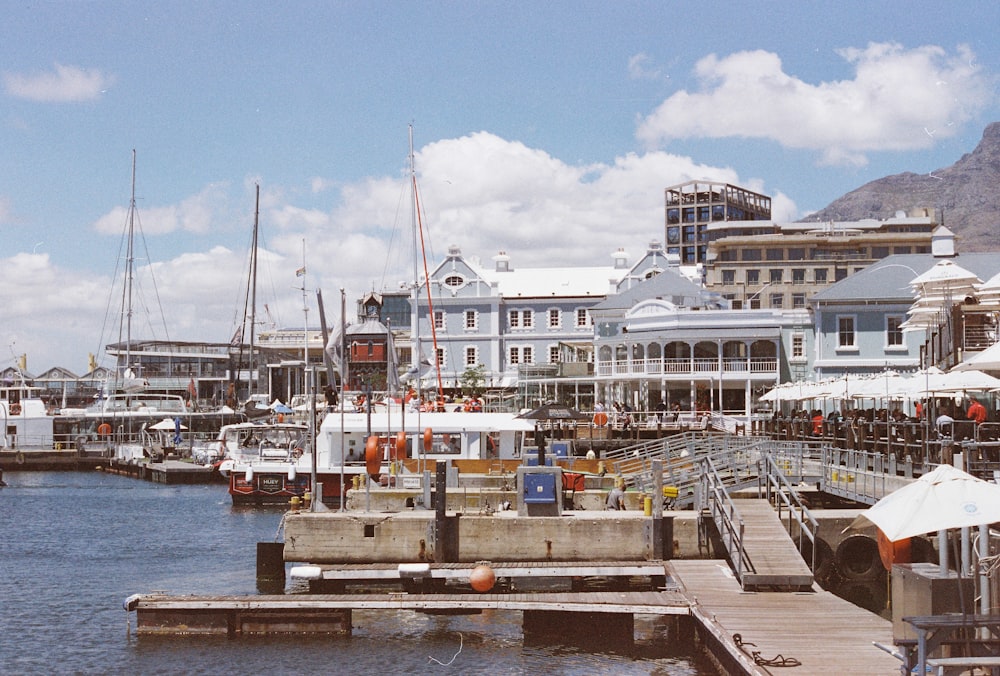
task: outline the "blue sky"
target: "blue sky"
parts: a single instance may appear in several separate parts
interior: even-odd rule
[[[976,146],[987,123],[998,120],[1000,2],[697,2],[286,2],[93,2],[6,2],[0,33],[0,338],[0,364],[27,352],[30,372],[58,365],[83,373],[88,353],[117,338],[110,301],[129,196],[131,149],[137,149],[137,202],[144,241],[139,244],[144,306],[164,315],[137,326],[138,337],[225,341],[233,333],[253,217],[253,185],[260,182],[265,297],[277,325],[301,325],[302,311],[294,274],[306,250],[307,284],[333,298],[343,286],[349,297],[411,277],[409,219],[403,187],[407,163],[407,125],[411,123],[433,262],[453,243],[485,261],[503,248],[517,265],[605,265],[619,246],[637,258],[651,239],[662,239],[662,188],[694,177],[733,181],[773,195],[777,219],[797,219],[872,179],[904,171],[925,173],[950,164]]]

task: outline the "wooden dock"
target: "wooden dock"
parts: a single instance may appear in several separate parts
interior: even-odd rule
[[[753,571],[743,574],[744,589],[748,591],[775,588],[809,590],[814,582],[813,573],[806,564],[773,507],[766,499],[739,499],[734,501],[745,524],[743,543],[745,552]]]
[[[667,591],[649,592],[590,592],[483,594],[472,593],[450,594],[420,594],[400,593],[378,594],[223,596],[184,596],[138,595],[125,601],[125,610],[136,610],[136,635],[192,635],[211,634],[232,636],[267,633],[350,633],[352,610],[405,610],[438,614],[478,612],[483,610],[518,611],[526,613],[570,613],[588,616],[613,617],[640,614],[685,616],[689,614],[689,604],[679,593]]]
[[[744,673],[769,674],[753,655],[758,653],[760,660],[795,659],[802,665],[795,673],[810,674],[850,674],[860,676],[898,673],[902,662],[873,645],[873,641],[888,645],[893,644],[892,623],[826,591],[800,592],[745,592],[724,561],[685,560],[669,562],[668,567],[681,592],[690,603],[690,613],[698,620],[704,636],[712,637],[716,644],[711,651],[718,657],[725,655]]]
[[[133,477],[157,483],[172,485],[187,484],[204,484],[211,483],[214,479],[214,469],[194,463],[174,460],[165,460],[161,462],[126,463],[107,460],[104,466],[97,468],[110,473]]]

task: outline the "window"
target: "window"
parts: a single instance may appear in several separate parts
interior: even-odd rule
[[[576,327],[587,327],[589,324],[589,319],[587,310],[579,307],[576,311]]]
[[[805,338],[803,334],[792,334],[791,355],[791,359],[804,359],[805,355]]]
[[[838,267],[835,270],[835,281],[839,282],[847,277],[847,269]]]
[[[758,285],[760,282],[760,269],[746,269],[746,285]]]
[[[477,329],[478,323],[478,312],[474,310],[466,310],[464,314],[465,314],[465,328],[468,330],[473,330]]]
[[[445,360],[445,352],[443,348],[436,348],[436,359],[438,367],[443,369],[446,365]]]
[[[903,318],[899,316],[890,316],[886,318],[886,345],[889,347],[900,347],[904,345],[902,328]]]
[[[559,363],[559,348],[557,345],[549,346],[549,363]]]
[[[837,318],[838,324],[838,346],[842,348],[851,348],[855,347],[855,318],[852,316],[841,316]]]
[[[477,365],[478,361],[478,349],[474,346],[467,346],[465,349],[465,366],[468,368],[473,368]]]
[[[805,269],[798,268],[796,269],[792,269],[792,281],[793,285],[801,285],[805,284],[806,273]]]
[[[874,259],[881,259],[887,257],[889,254],[889,246],[873,246],[871,249],[871,257]]]
[[[735,282],[735,270],[731,269],[723,269],[722,272],[722,277],[721,282],[725,285],[733,285]]]
[[[436,310],[434,313],[434,328],[441,330],[445,328],[445,316],[443,311]]]
[[[557,309],[548,309],[548,324],[549,328],[558,328],[561,324],[561,312]]]
[[[464,279],[459,275],[450,275],[444,279],[444,283],[446,286],[453,287],[458,287],[463,285]]]
[[[527,364],[533,363],[533,348],[529,346],[520,347],[514,346],[509,348],[508,352],[510,365]]]
[[[818,268],[814,270],[814,279],[816,284],[828,284],[828,269],[824,268]]]
[[[773,268],[769,270],[769,282],[772,284],[778,284],[782,283],[783,270],[779,268]]]
[[[769,261],[779,261],[783,260],[784,256],[783,257],[784,251],[780,248],[767,248],[766,251],[766,259]]]
[[[793,293],[792,296],[793,309],[801,309],[805,307],[806,303],[806,295],[803,293]]]
[[[909,254],[912,252],[912,248],[909,246],[893,246],[893,253],[898,255],[899,254]]]
[[[760,309],[761,299],[757,296],[753,296],[749,300],[750,309]]]
[[[533,312],[530,310],[523,310],[522,313],[522,326],[525,328],[533,328]]]
[[[516,310],[509,311],[508,322],[510,328],[518,328],[520,325],[520,312]]]
[[[761,261],[761,250],[749,248],[750,249],[743,249],[741,256],[743,261]]]
[[[770,295],[770,307],[774,309],[781,309],[783,305],[784,294],[778,293],[774,293]]]
[[[788,259],[794,261],[805,260],[805,248],[788,248]]]

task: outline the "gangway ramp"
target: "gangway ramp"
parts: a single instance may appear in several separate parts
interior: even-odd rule
[[[814,582],[813,574],[771,504],[765,499],[750,498],[733,500],[743,521],[743,553],[748,565],[741,578],[743,588],[748,591],[766,589],[809,590]]]

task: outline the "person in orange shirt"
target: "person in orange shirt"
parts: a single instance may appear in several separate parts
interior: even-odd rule
[[[966,418],[973,421],[978,425],[984,423],[987,418],[987,412],[984,406],[977,399],[972,399],[966,414]]]

